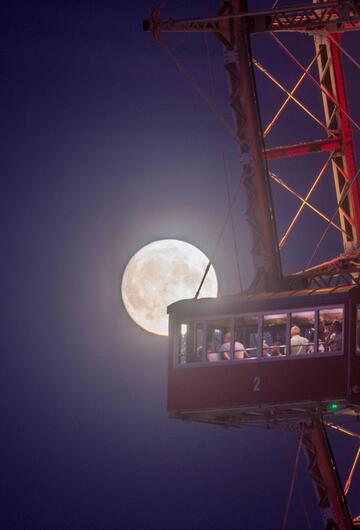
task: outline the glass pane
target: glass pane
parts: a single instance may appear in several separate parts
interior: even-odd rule
[[[253,358],[257,357],[258,345],[259,341],[258,334],[258,317],[254,316],[237,318],[235,321],[235,330],[234,359],[237,360],[245,358]]]
[[[357,310],[357,315],[356,334],[356,353],[359,354],[360,354],[360,309],[358,305]]]
[[[263,318],[263,328],[262,347],[261,356],[265,357],[286,355],[286,328],[287,314],[275,314],[273,315],[265,315]]]
[[[342,338],[343,322],[343,308],[339,307],[340,308],[333,308],[323,309],[319,311],[318,336],[318,352],[340,352],[343,348],[342,344],[343,336]]]
[[[223,360],[230,360],[232,357],[232,346],[231,325],[230,320],[219,319],[215,321],[211,321],[207,323],[207,360],[211,362]]]
[[[180,324],[179,344],[179,363],[183,364],[195,362],[201,362],[202,358],[203,340],[203,323],[186,322]]]
[[[296,355],[310,353],[314,352],[315,319],[315,311],[302,311],[302,312],[291,313],[290,343],[291,347],[291,355]]]
[[[187,355],[189,344],[190,338],[191,328],[190,324],[186,323],[181,323],[180,325],[179,344],[179,363],[184,365],[187,361]]]

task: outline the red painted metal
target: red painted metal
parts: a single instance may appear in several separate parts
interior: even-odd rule
[[[308,462],[309,472],[312,477],[314,486],[318,501],[319,507],[323,517],[325,529],[336,530],[352,530],[353,526],[352,521],[342,486],[340,481],[335,462],[324,426],[320,421],[315,421],[305,432],[302,440],[304,449]]]
[[[334,357],[325,356],[303,359],[266,359],[262,361],[254,362],[247,360],[237,364],[225,364],[216,366],[173,368],[169,370],[169,378],[168,411],[172,411],[221,409],[242,407],[267,406],[271,403],[275,406],[306,401],[337,400],[347,398],[347,361],[344,356]],[[256,377],[260,378],[259,391],[254,391],[254,381]]]
[[[245,12],[241,9],[232,10],[231,14],[222,12],[215,16],[205,17],[186,20],[177,20],[172,18],[165,20],[161,19],[159,9],[154,9],[149,20],[144,20],[143,25],[144,31],[151,31],[158,40],[162,32],[203,32],[216,33],[221,32],[230,18],[244,20],[247,34],[273,31],[280,32],[306,32],[317,30],[322,31],[327,28],[331,31],[337,31],[342,32],[360,29],[360,14],[358,8],[354,8],[344,9],[341,1],[319,1],[316,6],[310,4],[286,7],[280,7],[250,12]]]
[[[325,33],[332,30],[331,37],[339,42],[342,31],[360,29],[360,12],[357,4],[351,1],[327,2],[314,0],[313,5],[277,9],[253,13],[246,13],[246,0],[235,0],[226,3],[218,16],[184,21],[162,20],[159,11],[154,11],[152,18],[145,25],[158,39],[162,31],[213,32],[225,46],[225,67],[229,75],[231,93],[230,102],[234,111],[243,168],[243,179],[248,195],[248,217],[252,230],[254,263],[259,281],[254,281],[249,298],[259,296],[259,312],[313,308],[311,300],[296,299],[296,292],[277,294],[284,300],[275,299],[273,303],[256,292],[283,288],[280,263],[266,161],[324,151],[334,151],[333,168],[338,201],[344,188],[344,178],[352,183],[346,206],[339,217],[350,226],[343,229],[346,251],[360,244],[360,190],[356,177],[356,166],[353,135],[340,52],[335,43],[331,41],[331,49]],[[356,302],[360,302],[360,294],[355,286],[355,294],[338,298],[336,302],[344,305],[343,353],[331,355],[310,354],[306,357],[265,358],[203,364],[196,366],[175,364],[174,357],[176,350],[174,334],[183,316],[188,320],[197,321],[201,300],[183,306],[186,310],[184,314],[170,306],[170,344],[168,382],[168,409],[170,417],[228,425],[241,425],[244,417],[260,418],[264,423],[281,415],[286,419],[290,409],[292,421],[299,423],[310,416],[317,419],[306,431],[306,450],[312,457],[312,478],[317,489],[327,530],[346,530],[353,527],[326,434],[318,419],[330,412],[326,408],[328,401],[339,400],[344,406],[360,410],[360,355],[355,356]],[[323,68],[324,79],[320,80],[327,94],[323,99],[329,138],[286,146],[264,149],[261,131],[249,40],[249,35],[253,33],[278,31],[313,32],[316,45],[326,47],[327,66]],[[337,284],[347,277],[359,283],[358,261],[353,263],[341,263],[341,268],[328,275],[313,270],[309,281],[306,274],[292,276],[292,282],[298,285],[331,285],[332,277]],[[217,300],[216,312],[209,304],[210,310],[200,319],[203,323],[211,316],[226,315],[230,318],[252,310],[235,308],[235,301],[228,306],[221,300]],[[323,301],[317,301],[316,307],[329,306],[332,293],[325,289]],[[330,65],[334,73],[326,81],[327,69]]]
[[[340,117],[341,121],[341,131],[343,139],[343,154],[345,158],[347,167],[347,173],[346,177],[348,181],[352,181],[357,173],[353,132],[351,122],[342,111]],[[339,106],[349,114],[349,107],[341,56],[339,48],[331,40],[331,49]],[[360,244],[360,192],[358,179],[352,183],[350,193],[354,212],[351,220],[355,223],[356,236],[356,241],[354,242],[356,246]],[[332,34],[332,37],[338,42],[341,38],[341,34]]]
[[[326,151],[331,151],[340,149],[342,145],[342,142],[340,138],[329,138],[324,140],[319,140],[292,145],[286,146],[282,146],[271,148],[266,149],[265,153],[267,160],[271,160],[296,156],[308,154],[317,152]]]
[[[252,251],[254,266],[256,273],[255,282],[259,290],[277,290],[281,288],[282,273],[270,187],[266,162],[263,152],[264,147],[262,142],[261,129],[257,100],[254,76],[251,63],[251,54],[248,35],[244,29],[242,19],[230,19],[221,34],[221,40],[224,45],[225,68],[229,75],[230,91],[230,103],[234,111],[237,133],[237,139],[242,159],[243,173],[243,182],[248,195],[248,216],[249,224],[252,230]],[[238,12],[246,11],[246,0],[236,0],[233,5]],[[226,15],[228,7],[222,12]]]
[[[182,322],[184,318],[192,320],[210,320],[221,314],[223,319],[227,315],[247,313],[268,312],[295,311],[300,309],[344,304],[344,355],[328,356],[310,355],[305,358],[275,358],[257,360],[247,359],[240,362],[226,362],[196,366],[178,366],[174,358],[174,338],[170,337],[168,403],[169,411],[193,411],[206,409],[245,408],[257,406],[281,406],[281,404],[297,403],[309,401],[359,399],[349,389],[350,372],[349,368],[354,346],[354,313],[357,299],[360,303],[360,287],[355,287],[340,288],[338,293],[330,288],[322,291],[318,295],[310,290],[299,293],[295,291],[282,294],[265,295],[233,297],[225,297],[216,302],[204,300],[179,302],[168,308],[171,319],[170,329],[173,333],[176,323]],[[261,383],[259,390],[254,391],[254,377],[260,377]]]

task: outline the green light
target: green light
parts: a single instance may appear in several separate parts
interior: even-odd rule
[[[331,403],[330,408],[332,410],[338,410],[339,408],[339,404],[337,403]]]

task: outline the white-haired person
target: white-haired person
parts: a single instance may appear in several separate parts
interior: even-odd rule
[[[299,327],[300,326],[295,325],[293,326],[292,326],[290,331],[291,337],[290,341],[291,347],[291,354],[293,355],[304,354],[308,352],[309,344],[309,340],[306,338],[300,335],[301,331]]]

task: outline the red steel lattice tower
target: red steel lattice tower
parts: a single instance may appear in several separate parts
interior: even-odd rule
[[[292,6],[249,12],[246,0],[225,1],[218,15],[188,20],[162,19],[159,9],[153,11],[149,20],[144,21],[144,30],[150,31],[176,62],[176,57],[161,38],[164,32],[200,32],[213,33],[223,44],[225,65],[230,87],[230,104],[234,112],[235,124],[234,136],[239,147],[242,164],[242,178],[247,194],[248,205],[247,214],[252,236],[252,252],[255,275],[250,292],[279,291],[291,288],[331,286],[343,283],[360,283],[360,190],[356,164],[353,128],[360,129],[349,110],[342,59],[343,51],[341,39],[343,33],[360,29],[360,0],[318,0],[296,7]],[[351,518],[322,421],[315,420],[301,426],[301,442],[305,452],[326,529],[351,529],[356,524]],[[255,81],[254,68],[258,68],[285,92],[288,101],[293,101],[326,131],[322,138],[289,145],[265,148],[265,138],[273,123],[262,131]],[[341,236],[344,253],[324,263],[284,277],[282,273],[280,252],[304,208],[310,208],[325,220],[328,228],[335,227]],[[257,33],[269,33],[302,71],[302,77],[292,90],[287,89],[251,55],[250,36]],[[269,162],[283,158],[310,155],[317,152],[328,152],[328,159],[305,197],[295,191],[267,167]],[[273,179],[299,199],[302,203],[279,242],[277,235],[270,180]],[[337,206],[333,216],[326,215],[311,204],[310,197],[327,168],[332,170]],[[286,32],[309,34],[314,39],[315,57],[309,67],[305,67],[286,47],[279,36]],[[317,117],[298,99],[296,91],[306,77],[320,90],[324,112],[324,120]],[[317,62],[318,76],[311,75],[310,66]]]

